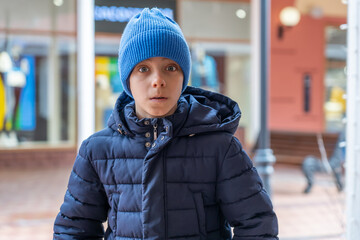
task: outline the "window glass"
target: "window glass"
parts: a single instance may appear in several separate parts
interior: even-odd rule
[[[222,93],[230,97],[238,103],[241,109],[244,114],[240,123],[240,129],[241,135],[236,135],[244,142],[250,132],[251,101],[250,96],[251,92],[250,79],[251,66],[250,19],[251,5],[249,1],[213,1],[191,0],[183,0],[179,2],[180,9],[179,20],[185,36],[189,43],[192,56],[192,67],[190,85]]]
[[[325,101],[324,106],[325,112],[326,130],[330,132],[336,132],[340,131],[343,127],[343,119],[345,115],[346,109],[346,102],[343,96],[346,92],[346,31],[339,29],[339,27],[329,26],[326,29],[326,62],[325,85]]]
[[[75,109],[76,103],[75,99],[76,85],[76,20],[75,9],[76,1],[58,1],[36,0],[32,1],[14,0],[10,1],[0,0],[1,9],[0,20],[0,50],[1,54],[0,81],[0,148],[38,147],[73,145],[75,144]]]

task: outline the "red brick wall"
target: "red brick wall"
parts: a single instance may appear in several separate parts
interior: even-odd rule
[[[47,168],[72,165],[75,159],[77,150],[74,146],[73,148],[56,148],[36,149],[32,149],[0,150],[0,169],[17,168]]]
[[[299,24],[294,27],[285,29],[282,40],[278,38],[279,14],[282,8],[293,5],[294,0],[273,0],[271,10],[271,42],[270,94],[269,128],[274,131],[311,132],[322,132],[324,128],[324,114],[323,110],[324,100],[324,83],[325,61],[324,49],[325,47],[325,30],[326,22],[324,18],[318,19],[313,18],[307,15],[302,15]],[[304,112],[304,98],[303,77],[305,73],[310,73],[312,80],[312,84],[310,100],[310,112]]]

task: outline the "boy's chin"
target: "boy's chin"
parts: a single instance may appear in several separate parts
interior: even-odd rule
[[[149,111],[144,118],[161,118],[166,117],[171,115],[175,112],[176,108],[174,109],[167,110],[161,111]]]
[[[149,114],[150,116],[150,118],[161,118],[169,116],[173,114],[174,112],[172,111],[168,111],[170,112],[164,112]]]

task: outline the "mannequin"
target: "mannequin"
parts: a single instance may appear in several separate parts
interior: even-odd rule
[[[20,58],[21,47],[14,45],[11,50],[11,58],[8,53],[8,58],[5,53],[0,61],[3,61],[7,67],[3,67],[0,69],[2,82],[5,94],[5,103],[2,108],[4,113],[2,119],[1,129],[0,144],[7,147],[13,147],[18,145],[18,140],[15,127],[16,121],[16,115],[19,105],[20,98],[22,89],[26,84],[26,74],[27,63]]]

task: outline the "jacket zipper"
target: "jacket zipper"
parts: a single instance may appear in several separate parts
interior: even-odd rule
[[[168,239],[168,224],[167,207],[167,193],[166,188],[167,174],[166,164],[165,153],[164,151],[162,155],[163,165],[163,182],[164,200],[164,211],[165,229],[165,239]]]
[[[158,125],[156,123],[154,126],[153,124],[154,130],[154,142],[157,138],[157,129]]]

